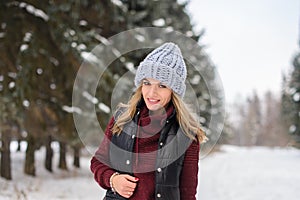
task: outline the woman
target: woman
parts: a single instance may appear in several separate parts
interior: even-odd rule
[[[186,87],[185,82],[187,71],[180,49],[173,43],[166,43],[151,52],[139,65],[137,71],[134,82],[137,88],[135,92],[126,105],[120,105],[120,107],[110,121],[105,132],[105,137],[91,161],[91,170],[97,183],[107,191],[105,199],[121,199],[144,200],[164,199],[177,200],[195,200],[196,191],[198,180],[198,167],[200,143],[206,139],[205,135],[200,126],[187,108],[182,99],[185,93]]]

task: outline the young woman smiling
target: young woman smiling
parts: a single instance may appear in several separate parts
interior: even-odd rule
[[[121,104],[107,126],[104,139],[95,154],[91,160],[91,170],[97,183],[103,188],[107,190],[105,198],[107,200],[119,199],[148,200],[162,199],[167,200],[195,200],[198,177],[198,167],[200,143],[205,141],[206,137],[200,126],[186,106],[182,99],[185,93],[186,87],[185,82],[187,73],[185,64],[179,47],[173,43],[166,43],[149,53],[138,67],[134,81],[137,88],[127,104]]]

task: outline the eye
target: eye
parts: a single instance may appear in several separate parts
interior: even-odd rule
[[[149,81],[145,80],[143,80],[143,85],[151,85]]]
[[[162,84],[160,84],[159,87],[162,88],[167,88],[167,86]]]

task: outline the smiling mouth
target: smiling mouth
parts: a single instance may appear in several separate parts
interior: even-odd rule
[[[152,104],[156,104],[160,102],[160,100],[155,99],[147,98],[148,102]]]

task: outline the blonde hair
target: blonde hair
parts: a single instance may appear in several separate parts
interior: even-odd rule
[[[179,125],[185,134],[190,138],[195,140],[197,138],[200,143],[205,142],[207,139],[203,130],[200,125],[196,120],[191,111],[180,97],[176,93],[172,92],[172,95],[171,100],[176,110],[176,118],[179,124]],[[115,123],[113,127],[112,128],[112,133],[115,134],[120,134],[124,125],[132,120],[136,112],[136,107],[138,103],[142,97],[142,86],[139,86],[136,91],[132,96],[129,101],[128,104],[120,104],[119,107],[121,107],[126,108],[122,114],[117,118]]]

